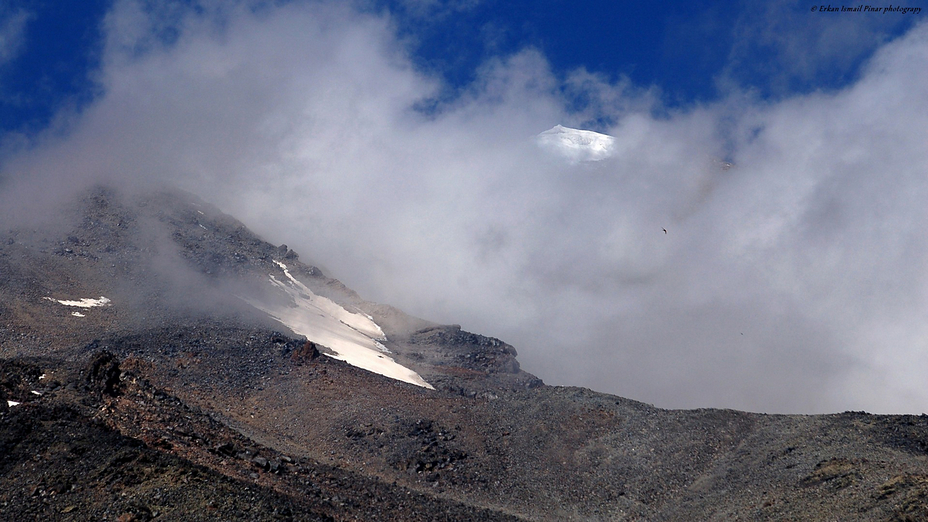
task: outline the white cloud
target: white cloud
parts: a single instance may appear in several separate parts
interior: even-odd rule
[[[911,14],[863,12],[832,12],[822,7],[842,8],[842,5],[819,4],[813,5],[793,0],[777,0],[769,2],[744,4],[731,29],[734,36],[728,63],[719,79],[723,86],[748,84],[779,97],[790,93],[798,86],[816,86],[819,82],[843,84],[854,80],[855,64],[866,58],[891,36],[911,26],[917,18]]]
[[[538,152],[532,137],[556,124],[596,118],[593,114],[570,114],[542,55],[530,50],[486,65],[474,90],[432,115],[412,108],[439,91],[439,82],[414,70],[386,19],[330,4],[294,4],[267,10],[227,9],[218,14],[172,16],[176,41],[151,40],[150,14],[121,1],[108,20],[110,43],[100,77],[106,94],[72,121],[69,131],[7,160],[4,169],[22,179],[92,179],[167,180],[185,185],[240,218],[271,241],[288,244],[369,298],[398,305],[414,314],[503,338],[517,347],[524,367],[552,383],[582,385],[670,407],[714,406],[773,411],[923,411],[926,400],[928,280],[926,220],[928,25],[880,49],[859,82],[840,92],[793,97],[771,105],[736,96],[713,105],[652,117],[650,93],[577,73],[571,89],[586,89],[614,122],[615,156],[599,162],[567,165]],[[735,162],[730,170],[719,168],[724,157]]]
[[[12,13],[5,13],[0,9],[0,65],[7,63],[16,57],[22,49],[25,35],[25,28],[27,23],[31,17],[30,13],[24,10],[18,10]]]

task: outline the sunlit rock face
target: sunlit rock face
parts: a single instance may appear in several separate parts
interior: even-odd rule
[[[591,131],[570,128],[558,125],[552,128],[539,134],[535,139],[538,146],[551,153],[562,157],[571,162],[599,161],[612,156],[615,151],[615,137]]]

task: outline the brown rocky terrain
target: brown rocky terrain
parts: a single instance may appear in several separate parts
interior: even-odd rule
[[[0,519],[7,520],[667,520],[928,520],[928,416],[874,416],[859,411],[830,415],[767,415],[724,410],[667,410],[586,389],[548,386],[519,368],[514,349],[502,341],[407,316],[392,307],[366,302],[345,286],[301,261],[294,251],[266,243],[234,219],[190,195],[171,191],[132,196],[100,188],[64,210],[59,222],[0,231]],[[283,275],[275,261],[286,263],[291,273],[317,294],[370,315],[383,328],[391,355],[435,386],[432,390],[391,379],[323,355],[328,349],[294,333],[243,299],[268,292],[267,274]],[[111,301],[104,306],[75,309],[57,301],[104,297]]]

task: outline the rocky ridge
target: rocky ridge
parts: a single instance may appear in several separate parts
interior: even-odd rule
[[[99,188],[62,213],[62,222],[47,230],[15,229],[0,233],[0,518],[83,520],[436,520],[776,520],[789,519],[928,520],[928,416],[881,416],[857,412],[812,416],[766,415],[724,410],[674,411],[580,388],[548,386],[519,368],[514,348],[499,340],[410,317],[391,307],[368,302],[285,247],[267,244],[236,220],[190,195],[174,191],[129,195]],[[392,355],[436,386],[432,391],[374,374],[318,354],[323,348],[290,332],[240,298],[267,292],[267,274],[281,275],[278,260],[315,293],[367,313],[385,330]],[[112,303],[79,312],[54,300],[106,296]]]

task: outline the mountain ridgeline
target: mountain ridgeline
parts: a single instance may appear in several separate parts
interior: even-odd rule
[[[765,415],[726,410],[669,410],[581,388],[548,386],[519,367],[516,349],[502,341],[412,317],[388,305],[369,302],[286,247],[268,244],[232,217],[188,193],[172,190],[132,194],[99,187],[62,209],[54,223],[0,229],[0,520],[583,520],[928,520],[928,416],[889,416],[852,412],[830,415]]]

